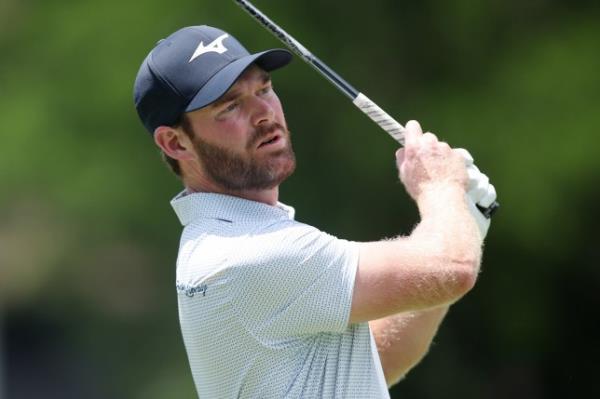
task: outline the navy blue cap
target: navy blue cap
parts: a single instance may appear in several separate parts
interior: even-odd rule
[[[157,127],[163,125],[171,126],[176,123],[182,113],[200,109],[219,99],[235,82],[238,78],[251,64],[255,63],[268,72],[286,65],[293,59],[291,53],[283,49],[272,49],[251,55],[234,37],[219,29],[207,26],[184,27],[157,43],[156,47],[151,51],[143,62],[136,77],[134,88],[134,103],[139,116],[147,130],[152,134]]]

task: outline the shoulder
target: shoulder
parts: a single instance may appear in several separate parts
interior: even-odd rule
[[[281,284],[304,281],[308,284],[316,278],[330,272],[349,273],[358,261],[359,253],[356,243],[340,239],[309,225],[293,221],[282,221],[254,232],[245,239],[243,244],[232,250],[231,264],[235,271],[235,276],[246,282],[250,280],[265,281]]]
[[[289,257],[300,256],[304,258],[316,252],[322,251],[327,248],[332,249],[336,248],[341,249],[348,246],[350,242],[340,239],[313,226],[293,220],[285,220],[262,226],[254,230],[247,236],[245,249],[251,253],[259,253],[265,255]]]

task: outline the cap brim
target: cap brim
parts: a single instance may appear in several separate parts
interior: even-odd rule
[[[255,63],[260,67],[267,71],[271,71],[282,67],[288,64],[292,60],[292,55],[289,51],[282,49],[274,49],[246,56],[235,61],[223,68],[212,77],[193,98],[186,108],[184,112],[189,112],[203,108],[217,100],[229,90],[240,76],[251,64]]]

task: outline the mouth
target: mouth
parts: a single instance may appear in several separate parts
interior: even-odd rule
[[[260,143],[257,148],[260,148],[272,145],[277,143],[282,140],[282,138],[281,134],[276,133],[278,134],[273,134],[268,136],[263,140]]]

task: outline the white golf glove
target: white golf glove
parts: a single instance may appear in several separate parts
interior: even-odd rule
[[[489,178],[478,169],[474,164],[471,154],[465,149],[460,148],[455,150],[465,159],[469,179],[467,191],[468,205],[470,210],[476,221],[483,239],[486,237],[491,221],[492,220],[483,215],[476,205],[477,204],[482,207],[487,208],[494,203],[497,197],[495,187],[489,182]]]

